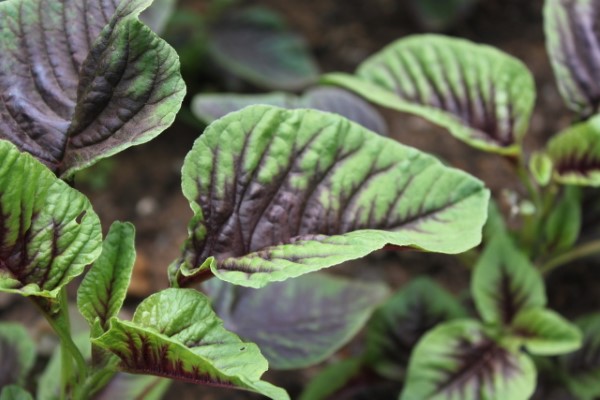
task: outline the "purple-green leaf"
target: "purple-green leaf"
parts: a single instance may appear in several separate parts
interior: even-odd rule
[[[317,65],[310,53],[304,40],[299,36],[286,29],[284,24],[278,16],[267,10],[255,8],[232,14],[227,15],[216,22],[210,31],[209,48],[210,53],[219,64],[236,75],[266,89],[297,90],[316,82],[319,73]]]
[[[192,110],[196,116],[205,122],[210,123],[217,119],[222,117],[231,112],[237,111],[247,106],[258,104],[271,105],[289,109],[302,108],[310,108],[339,114],[377,133],[387,136],[388,130],[386,122],[377,110],[368,103],[356,95],[343,89],[331,87],[316,87],[306,91],[303,96],[297,96],[281,92],[274,92],[266,94],[251,95],[237,94],[204,94],[196,95],[192,104]]]
[[[597,22],[600,15],[600,3],[595,0],[546,0],[544,8],[544,17],[547,48],[561,94],[567,106],[581,116],[586,117],[598,112],[598,107],[600,103],[600,33],[598,29]]]
[[[102,242],[100,223],[87,198],[60,180],[49,170],[27,153],[20,153],[15,146],[5,140],[0,140],[0,290],[38,296],[55,297],[63,286],[82,273],[85,266],[93,262],[100,254]]]
[[[13,384],[22,384],[33,366],[36,354],[35,351],[36,346],[27,331],[22,325],[16,323],[2,322],[0,326],[0,388]]]
[[[543,280],[540,274],[530,262],[526,256],[519,251],[506,234],[499,234],[490,241],[479,260],[475,268],[471,284],[471,290],[476,305],[481,317],[486,323],[509,326],[517,314],[523,310],[530,308],[536,308],[545,307],[546,299]]]
[[[399,291],[375,312],[368,325],[367,336],[367,359],[370,365],[381,375],[389,379],[399,381],[403,380],[411,353],[414,347],[424,334],[442,322],[466,316],[466,312],[454,297],[428,278],[418,278]]]
[[[193,289],[167,289],[145,299],[138,307],[131,322],[111,318],[110,328],[104,335],[92,340],[93,344],[100,346],[119,357],[121,369],[126,372],[148,374],[199,384],[254,391],[276,400],[289,398],[284,390],[259,379],[267,369],[267,362],[255,344],[244,342],[223,327],[222,321],[216,317],[210,306],[208,298]]]
[[[185,89],[179,73],[179,64],[176,52],[138,20],[139,13],[148,6],[150,0],[137,0],[117,2],[105,0],[77,0],[67,3],[56,0],[8,0],[0,3],[0,92],[0,138],[11,140],[20,150],[29,152],[62,177],[66,177],[102,158],[109,156],[130,146],[150,140],[171,124],[180,106]]]
[[[362,63],[354,75],[337,73],[323,76],[322,82],[342,86],[357,93],[376,104],[396,110],[417,115],[448,129],[454,136],[479,149],[505,154],[515,154],[519,152],[521,143],[528,126],[535,99],[535,86],[531,74],[520,61],[492,47],[476,44],[466,40],[436,35],[416,35],[396,41]]]
[[[225,326],[242,337],[257,344],[269,362],[272,369],[293,369],[306,367],[321,362],[347,343],[363,326],[376,306],[382,302],[387,292],[386,287],[376,284],[353,281],[320,273],[315,273],[268,286],[260,290],[238,287],[222,281],[213,279],[204,286],[212,300],[217,313],[225,322]]]
[[[134,226],[129,223],[114,222],[111,227],[103,244],[102,252],[86,275],[78,289],[77,304],[81,313],[91,326],[98,320],[104,331],[108,329],[108,321],[119,313],[124,301],[130,281],[135,259],[135,246],[134,242],[135,232]]]
[[[478,322],[471,320],[458,320],[443,324],[426,334],[416,347],[411,358],[407,379],[400,400],[423,399],[436,400],[459,399],[463,400],[490,399],[526,400],[534,392],[536,378],[536,370],[530,358],[522,352],[514,353],[503,347],[490,338]]]
[[[433,157],[375,134],[340,116],[313,110],[287,110],[265,106],[253,106],[230,114],[210,125],[187,156],[183,168],[183,190],[195,214],[189,225],[189,236],[182,256],[170,266],[171,284],[186,285],[214,274],[224,280],[245,286],[259,287],[362,257],[389,244],[445,253],[459,253],[474,246],[481,241],[481,229],[486,217],[489,192],[480,181],[461,171],[446,167]]]

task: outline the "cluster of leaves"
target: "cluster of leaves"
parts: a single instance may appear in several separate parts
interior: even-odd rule
[[[60,385],[38,385],[38,398],[111,396],[111,390],[160,396],[168,384],[156,377],[257,392],[273,399],[288,399],[286,391],[260,379],[268,367],[285,369],[306,367],[326,359],[355,335],[388,293],[385,286],[336,278],[317,271],[363,257],[386,246],[454,254],[477,247],[488,212],[489,191],[474,177],[442,164],[436,158],[383,137],[387,130],[379,114],[360,97],[388,108],[423,116],[474,147],[518,160],[535,207],[529,226],[514,238],[493,218],[490,225],[495,230],[473,272],[472,295],[481,320],[473,318],[446,293],[429,281],[418,281],[382,306],[370,322],[366,355],[328,371],[308,389],[305,398],[323,398],[333,394],[367,367],[385,378],[405,383],[401,398],[526,398],[534,391],[536,370],[530,355],[557,355],[571,352],[581,345],[580,330],[547,308],[542,277],[530,258],[551,270],[577,240],[578,225],[563,231],[560,224],[571,217],[577,194],[565,192],[556,208],[553,197],[560,184],[595,185],[597,180],[594,57],[579,57],[583,40],[597,35],[575,16],[589,11],[590,3],[547,0],[548,45],[567,103],[587,120],[558,135],[527,164],[521,146],[536,95],[532,77],[521,62],[490,47],[432,34],[401,39],[363,63],[356,74],[328,74],[320,82],[346,88],[315,88],[301,96],[273,93],[254,98],[222,95],[201,96],[194,99],[194,111],[211,123],[197,140],[182,165],[182,189],[194,213],[180,257],[167,268],[171,287],[144,299],[129,322],[120,317],[135,260],[134,229],[129,223],[114,222],[103,241],[99,219],[85,196],[67,184],[75,172],[128,147],[148,141],[168,127],[179,110],[185,91],[176,52],[138,19],[151,0],[122,1],[78,0],[73,8],[58,0],[7,0],[0,3],[0,91],[0,219],[0,290],[28,296],[39,308],[61,340],[61,348],[41,379],[61,373]],[[30,397],[22,387],[33,360],[32,346],[17,326],[0,324],[0,350],[12,374],[3,374],[1,398]],[[594,397],[598,362],[574,353],[540,368],[557,375],[572,393]],[[67,309],[66,285],[82,273],[91,265],[78,290],[77,306],[91,329],[81,340],[72,338]],[[211,26],[215,46],[225,50],[246,26],[235,19]],[[255,15],[249,20],[272,26],[251,37],[251,42],[280,46],[272,20]],[[597,323],[584,320],[584,350],[597,348]],[[150,10],[144,15],[157,32],[166,23]],[[222,52],[220,62],[248,57]],[[203,285],[206,295],[189,286],[214,278]],[[122,373],[153,375],[134,379]]]

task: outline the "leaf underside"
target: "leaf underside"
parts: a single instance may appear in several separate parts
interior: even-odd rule
[[[306,91],[304,95],[300,96],[281,92],[254,95],[236,94],[202,94],[195,96],[192,105],[192,110],[196,116],[205,122],[210,123],[222,117],[231,112],[237,111],[247,106],[258,104],[271,105],[289,109],[304,108],[310,108],[339,114],[357,123],[374,132],[387,136],[388,130],[386,122],[377,110],[357,95],[343,89],[331,87],[316,87]]]
[[[121,361],[121,368],[126,372],[154,375],[199,384],[256,391],[274,399],[288,399],[286,392],[259,379],[262,374],[267,368],[267,363],[255,344],[242,342],[236,335],[223,328],[222,323],[214,314],[206,297],[192,289],[167,289],[145,299],[138,307],[131,322],[123,321],[113,318],[108,332],[91,342],[117,355]]]
[[[40,163],[28,154],[19,152],[11,143],[0,139],[0,290],[38,296],[55,297],[60,289],[76,276],[82,273],[85,266],[94,261],[100,253],[102,239],[99,220],[87,198],[60,180]]]
[[[225,280],[245,286],[258,287],[362,257],[389,244],[450,253],[461,252],[479,243],[489,195],[481,182],[460,171],[445,167],[432,157],[377,135],[339,116],[312,110],[287,110],[264,106],[253,106],[231,114],[210,125],[185,159],[183,171],[183,190],[195,213],[189,227],[190,237],[186,243],[183,255],[170,266],[171,284],[184,285],[212,273]]]
[[[53,0],[8,0],[0,3],[0,94],[0,138],[11,140],[20,150],[29,152],[58,174],[67,177],[77,170],[132,145],[148,141],[171,124],[182,100],[185,89],[179,73],[179,64],[176,52],[137,19],[138,13],[148,6],[149,0],[124,1],[120,3],[110,0],[75,0],[68,2]]]
[[[341,86],[354,91],[376,104],[393,109],[418,115],[449,130],[453,135],[471,145],[484,150],[507,154],[517,153],[523,137],[527,129],[535,98],[535,88],[532,76],[520,61],[491,47],[472,43],[466,40],[435,35],[416,35],[396,41],[361,64],[354,75],[338,74],[325,75],[322,82]]]
[[[240,336],[257,344],[269,362],[270,367],[276,369],[288,369],[303,368],[321,362],[347,343],[362,327],[374,309],[383,299],[388,292],[384,286],[348,280],[320,273],[314,273],[284,282],[272,284],[260,290],[239,287],[214,279],[204,285],[213,301],[217,313],[225,322],[225,326]]]
[[[554,179],[560,183],[593,186],[600,186],[600,116],[596,116],[587,121],[572,126],[555,136],[547,143],[546,154],[552,161],[554,168]]]
[[[514,354],[500,346],[484,334],[482,328],[478,322],[470,320],[457,320],[439,326],[425,336],[414,351],[409,368],[407,380],[401,398],[402,400],[423,399],[439,400],[446,399],[505,399],[524,400],[529,398],[535,387],[536,372],[532,361],[523,353]]]
[[[581,116],[586,117],[598,112],[598,108],[600,104],[600,71],[599,67],[600,51],[600,33],[598,29],[597,22],[600,15],[600,3],[595,0],[545,0],[544,15],[546,45],[560,92],[567,106]]]

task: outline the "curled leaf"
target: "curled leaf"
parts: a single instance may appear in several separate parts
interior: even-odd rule
[[[15,146],[4,140],[0,140],[0,290],[38,296],[55,297],[63,286],[82,273],[85,266],[93,262],[100,255],[102,238],[99,220],[86,197],[60,180],[45,167],[28,154],[19,152]]]
[[[339,85],[357,93],[374,103],[400,111],[415,114],[448,129],[454,136],[479,149],[506,154],[514,154],[520,151],[520,145],[527,128],[534,103],[535,93],[534,81],[528,70],[520,61],[489,46],[475,44],[466,40],[435,35],[416,35],[394,42],[361,64],[354,75],[340,74],[330,74],[323,77],[321,82]]]
[[[312,110],[287,110],[264,106],[253,106],[228,115],[210,125],[187,156],[183,168],[183,190],[195,214],[189,225],[189,237],[182,256],[170,266],[171,284],[185,285],[213,274],[224,280],[245,286],[259,287],[362,257],[389,244],[447,253],[457,253],[471,248],[481,240],[481,228],[486,218],[489,193],[480,181],[463,172],[444,166],[435,158],[377,135],[339,116]]]

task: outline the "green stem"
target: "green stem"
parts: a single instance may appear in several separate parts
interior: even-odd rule
[[[545,274],[553,270],[558,267],[578,259],[600,253],[600,240],[594,240],[576,247],[571,250],[564,253],[550,260],[541,266],[540,270]]]

